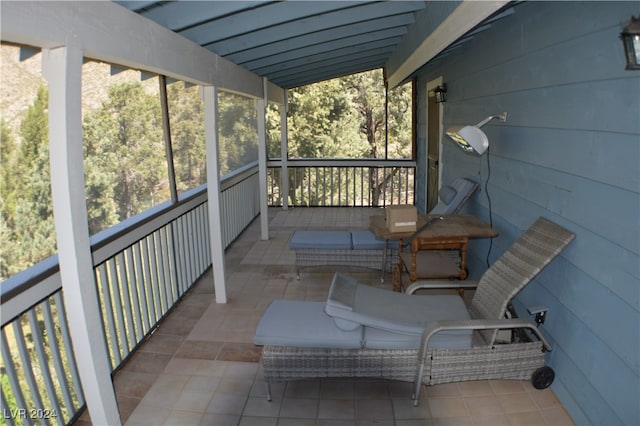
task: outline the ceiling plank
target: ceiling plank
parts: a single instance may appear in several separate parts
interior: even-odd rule
[[[143,16],[156,22],[172,30],[177,31],[187,28],[202,22],[203,19],[212,20],[228,15],[237,13],[268,3],[263,1],[181,1],[177,2],[164,3],[150,10],[141,12]]]
[[[383,17],[415,12],[425,7],[425,2],[415,2],[397,1],[395,2],[384,2],[369,4],[356,3],[359,5],[348,9],[315,16],[311,19],[305,19],[293,21],[248,33],[234,39],[227,39],[224,43],[214,44],[208,43],[204,45],[223,57],[246,49],[265,45],[283,40],[310,34],[320,31],[337,28],[342,26],[355,24],[359,22],[365,23]]]
[[[221,40],[231,39],[240,35],[254,32],[266,28],[274,27],[292,21],[303,21],[312,17],[333,12],[348,13],[344,10],[353,6],[353,2],[327,1],[313,1],[307,2],[295,1],[293,2],[282,2],[266,7],[252,9],[215,20],[210,20],[180,32],[180,34],[201,45],[208,44]]]
[[[385,44],[374,42],[357,52],[348,49],[344,49],[329,56],[329,54],[318,55],[301,59],[291,63],[274,65],[266,70],[271,78],[280,77],[297,73],[304,73],[322,68],[338,67],[343,63],[357,61],[364,62],[376,60],[393,51],[394,43]],[[380,65],[384,65],[384,59]]]
[[[351,25],[347,25],[336,28],[332,28],[312,33],[290,38],[288,38],[252,48],[243,50],[233,54],[225,55],[226,58],[236,63],[243,63],[277,54],[282,52],[305,48],[310,45],[324,43],[334,40],[358,36],[364,34],[370,33],[372,27],[381,30],[397,27],[405,27],[414,22],[414,14],[408,13],[389,17],[386,17],[364,22],[359,22]],[[216,51],[216,46],[208,46],[214,51]]]
[[[266,67],[273,64],[283,63],[284,64],[290,63],[295,60],[321,54],[335,55],[335,52],[345,49],[348,52],[354,52],[362,50],[361,45],[367,45],[385,40],[385,46],[391,43],[396,44],[400,41],[402,36],[406,33],[406,29],[402,27],[398,28],[374,32],[355,37],[341,39],[330,42],[316,44],[292,51],[285,52],[245,63],[239,64],[253,70]]]
[[[345,76],[358,73],[379,69],[383,66],[380,62],[372,62],[370,63],[357,63],[350,66],[345,66],[338,69],[334,68],[326,69],[318,69],[317,72],[311,72],[307,74],[299,74],[292,78],[285,80],[287,83],[289,88],[297,87],[317,82]]]

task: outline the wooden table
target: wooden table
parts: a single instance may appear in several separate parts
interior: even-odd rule
[[[384,262],[386,262],[387,245],[389,240],[400,240],[400,251],[402,247],[402,239],[411,239],[412,247],[412,257],[404,256],[400,253],[400,266],[404,265],[409,272],[411,281],[415,282],[417,278],[454,278],[465,279],[467,275],[466,268],[466,252],[469,238],[488,238],[497,236],[498,232],[486,223],[472,215],[418,215],[417,232],[391,232],[387,226],[383,215],[370,216],[370,228],[377,237],[385,240]],[[460,251],[460,267],[456,273],[449,271],[445,273],[423,274],[417,273],[418,267],[416,259],[416,252],[420,250],[442,250],[444,249],[455,249]],[[394,290],[400,289],[399,277],[394,277]]]
[[[383,239],[388,240],[412,238],[418,236],[435,240],[440,239],[449,239],[453,237],[476,238],[486,238],[498,236],[498,232],[486,223],[472,215],[430,215],[424,214],[418,216],[417,227],[418,231],[412,232],[391,232],[386,225],[385,217],[381,215],[370,216],[369,226],[376,236]]]

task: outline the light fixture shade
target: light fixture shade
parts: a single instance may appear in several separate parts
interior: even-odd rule
[[[472,125],[468,125],[466,126],[455,126],[448,129],[446,133],[460,148],[467,152],[481,155],[485,153],[489,146],[489,142],[486,135],[478,126]]]

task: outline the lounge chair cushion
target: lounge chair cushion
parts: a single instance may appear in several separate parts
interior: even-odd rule
[[[453,188],[449,186],[443,186],[440,190],[438,194],[439,194],[439,199],[447,205],[451,203],[455,197],[457,193],[457,191]]]
[[[444,186],[439,193],[439,202],[428,214],[455,214],[465,202],[467,198],[469,198],[477,187],[476,183],[470,180],[463,178],[456,178],[448,187]]]
[[[393,332],[371,327],[365,327],[364,338],[364,346],[370,349],[419,349],[421,345],[421,336],[416,334],[408,334]],[[430,339],[428,348],[447,349],[466,349],[472,347],[472,333],[465,330],[439,332]]]
[[[385,247],[385,241],[382,239],[378,239],[372,231],[368,230],[362,230],[358,231],[351,231],[352,245],[354,250],[383,250]]]
[[[351,233],[348,231],[326,231],[314,230],[306,231],[296,230],[293,234],[289,242],[289,248],[293,250],[296,249],[319,249],[348,250],[352,249]]]
[[[324,312],[324,303],[320,302],[285,300],[275,300],[268,306],[257,327],[254,339],[256,345],[274,345],[324,348],[356,349],[362,346],[363,328],[359,327],[349,331],[342,330],[335,326],[335,321]]]
[[[402,294],[361,284],[357,280],[336,272],[325,307],[325,312],[330,316],[341,321],[348,321],[366,326],[364,345],[370,348],[387,348],[400,346],[406,348],[418,348],[422,331],[429,322],[440,320],[469,320],[470,316],[462,299],[456,295],[434,295],[426,296]],[[452,330],[439,333],[431,339],[431,347],[470,347],[472,331],[468,330]],[[394,334],[403,334],[407,336],[394,336]],[[369,328],[377,329],[372,332]]]

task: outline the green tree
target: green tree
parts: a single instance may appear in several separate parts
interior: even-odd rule
[[[358,132],[358,117],[354,114],[352,98],[344,89],[343,83],[339,78],[301,87],[290,91],[289,96],[288,131],[290,156],[294,158],[364,158],[368,149],[365,141]]]
[[[289,151],[292,157],[303,158],[411,158],[411,85],[402,86],[386,93],[382,72],[375,70],[297,88],[290,91],[289,102]],[[371,190],[369,196],[372,204],[377,205],[386,187],[398,170],[371,168],[367,176]],[[294,192],[307,181],[314,180],[314,176],[299,176],[290,182],[290,187]],[[334,186],[343,184],[334,180]],[[388,96],[388,109],[384,104]],[[315,188],[313,181],[309,187]]]
[[[0,215],[6,222],[7,226],[13,227],[13,219],[15,215],[16,205],[16,179],[17,147],[11,130],[3,117],[0,120],[0,211]]]
[[[93,232],[122,221],[151,207],[158,203],[169,199],[169,194],[165,153],[161,121],[159,97],[146,93],[139,82],[127,82],[110,86],[108,93],[108,99],[104,101],[101,108],[87,115],[84,122],[85,160],[89,218]]]
[[[204,123],[204,106],[196,85],[188,88],[184,82],[177,82],[168,86],[167,92],[175,170],[177,188],[179,192],[196,187],[206,182],[206,153]]]
[[[39,89],[33,104],[28,108],[20,126],[21,145],[15,152],[15,164],[10,157],[3,160],[3,175],[5,175],[4,168],[11,169],[6,174],[8,183],[2,194],[3,200],[14,201],[14,206],[3,206],[1,229],[2,252],[1,273],[2,277],[8,277],[33,265],[56,252],[56,241],[52,207],[50,176],[48,130],[48,91],[43,85]],[[3,144],[7,150],[8,155],[11,151],[9,138],[5,142],[3,134]]]
[[[225,92],[219,92],[219,120],[218,128],[220,148],[220,173],[223,175],[258,159],[258,142],[256,105],[253,99]]]

